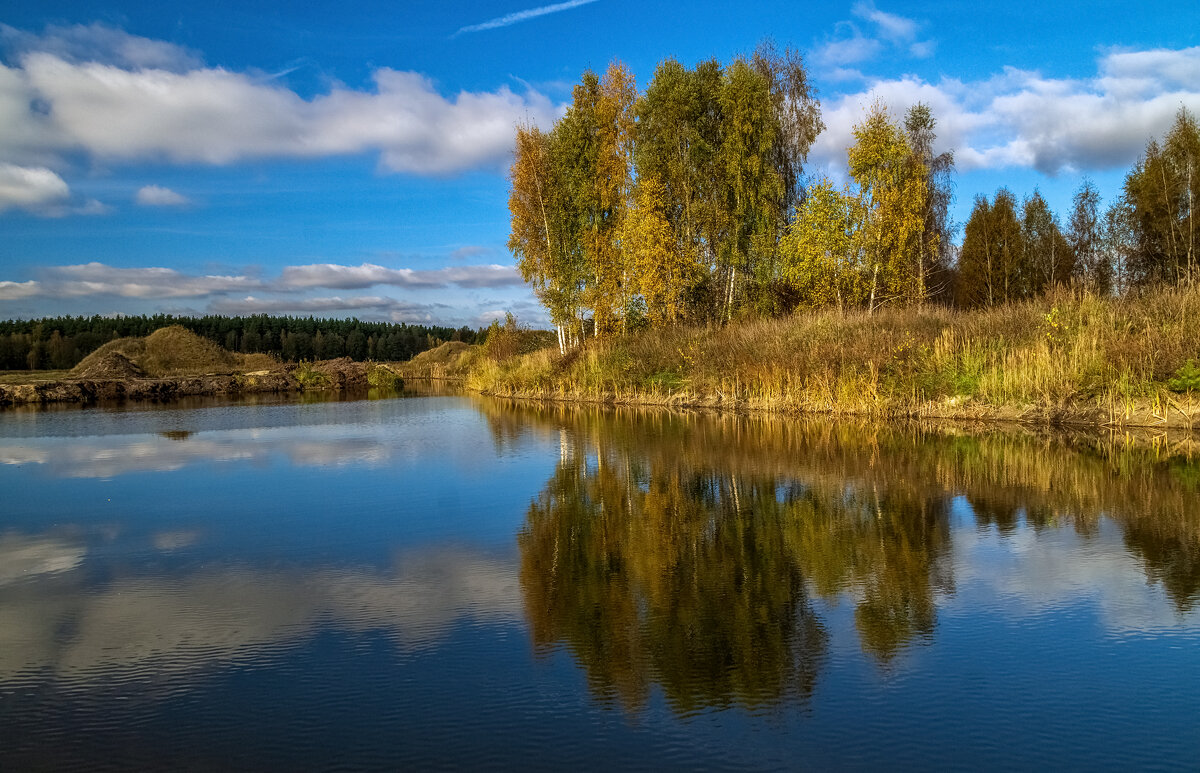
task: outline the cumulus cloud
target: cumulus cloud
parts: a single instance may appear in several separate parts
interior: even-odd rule
[[[1081,79],[1048,79],[1039,73],[1011,68],[988,80],[974,82],[946,79],[934,84],[912,76],[872,81],[865,90],[824,101],[823,118],[827,128],[815,144],[810,159],[833,170],[844,169],[846,148],[853,143],[852,128],[872,102],[879,99],[899,117],[912,103],[928,103],[937,119],[940,149],[954,149],[959,170],[1026,166],[1047,174],[1111,168],[1132,165],[1151,137],[1163,135],[1182,106],[1200,113],[1200,46],[1186,49],[1106,53],[1099,59],[1096,77]]]
[[[320,287],[335,289],[361,289],[378,285],[386,285],[414,288],[438,288],[453,285],[470,288],[510,286],[522,285],[523,281],[515,267],[498,265],[455,266],[434,270],[393,269],[373,264],[364,263],[358,266],[349,266],[333,264],[318,264],[286,267],[280,277],[280,285],[289,289]]]
[[[35,211],[66,200],[70,193],[69,187],[62,177],[46,167],[25,167],[7,163],[0,163],[0,211],[11,208],[21,208]]]
[[[174,269],[157,267],[143,268],[119,268],[96,262],[84,264],[53,267],[44,270],[44,280],[39,284],[40,295],[63,298],[97,295],[108,295],[130,298],[148,298],[152,299],[194,297],[261,287],[262,281],[244,276],[198,276],[186,274]]]
[[[301,296],[305,292],[321,289],[346,290],[385,286],[417,290],[445,289],[454,286],[462,288],[496,288],[524,285],[515,267],[499,265],[448,266],[440,269],[420,270],[365,264],[350,266],[335,264],[318,264],[284,267],[278,277],[267,278],[245,275],[196,275],[165,267],[116,267],[98,262],[42,268],[39,279],[22,282],[0,280],[0,300],[14,300],[35,297],[70,298],[100,295],[142,299],[165,299],[225,296],[236,293],[260,293],[292,296],[285,298],[265,298],[249,295],[239,300],[225,298],[212,307],[221,313],[322,312],[345,310],[363,310],[404,311],[396,300],[379,296],[311,298]],[[423,314],[436,308],[432,306],[411,306]]]
[[[179,206],[185,206],[191,202],[188,198],[171,189],[155,185],[147,185],[138,190],[135,196],[136,203],[145,206],[166,207]]]
[[[33,280],[24,282],[0,281],[0,301],[7,301],[23,299],[37,296],[41,294],[42,290],[39,282]]]
[[[462,92],[446,98],[425,75],[382,68],[374,72],[372,88],[359,90],[336,84],[328,93],[307,99],[272,80],[216,67],[203,67],[181,56],[130,53],[90,59],[66,55],[52,35],[26,41],[17,65],[0,67],[0,158],[44,158],[79,150],[105,160],[164,160],[189,163],[228,164],[244,159],[274,157],[311,158],[376,152],[385,170],[440,176],[478,168],[499,167],[509,158],[516,123],[528,120],[548,127],[561,109],[534,89],[518,95],[504,85],[492,92]]]
[[[505,27],[538,17],[568,10],[594,2],[597,0],[567,0],[569,1],[515,12],[477,24],[462,27],[456,32],[455,36],[466,33],[477,32]]]

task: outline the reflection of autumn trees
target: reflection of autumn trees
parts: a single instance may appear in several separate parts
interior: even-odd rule
[[[530,507],[527,526],[520,538],[522,556],[521,581],[536,646],[543,649],[563,641],[585,667],[594,690],[633,709],[645,703],[652,682],[660,684],[673,708],[682,711],[725,705],[761,706],[809,696],[825,646],[825,633],[806,599],[801,565],[788,545],[792,538],[770,482],[697,474],[680,465],[664,466],[661,459],[634,459],[609,447],[590,458],[582,453],[564,459],[539,500]]]
[[[904,485],[858,484],[843,474],[803,480],[746,464],[737,434],[693,434],[686,423],[629,424],[598,413],[576,417],[588,428],[561,429],[575,444],[564,444],[561,462],[539,499],[531,505],[521,540],[521,579],[535,644],[542,649],[565,643],[584,666],[595,692],[634,708],[646,702],[652,684],[660,685],[672,706],[685,712],[704,706],[761,706],[808,697],[825,650],[826,635],[809,596],[812,591],[833,600],[848,592],[855,600],[857,625],[864,648],[883,660],[935,627],[935,592],[950,588],[948,498]],[[498,407],[497,425],[515,418]],[[514,434],[496,427],[497,438]]]
[[[1121,527],[1126,547],[1181,612],[1200,601],[1200,473],[1193,439],[1105,440],[1008,432],[962,434],[946,429],[631,410],[597,411],[564,406],[531,408],[496,401],[484,407],[498,439],[530,431],[552,433],[562,440],[563,460],[539,501],[532,506],[522,542],[523,586],[538,646],[564,643],[576,651],[599,690],[636,705],[656,680],[677,705],[760,703],[803,693],[819,661],[824,639],[810,599],[850,596],[863,649],[885,659],[936,627],[936,594],[952,590],[950,509],[959,496],[979,526],[1006,534],[1068,527],[1091,539],[1103,515]]]
[[[935,624],[935,591],[952,589],[947,558],[949,544],[948,499],[920,499],[911,492],[883,492],[875,485],[860,489],[828,490],[811,489],[802,500],[789,502],[787,517],[795,522],[796,550],[817,593],[827,598],[836,598],[843,590],[856,590],[859,595],[855,617],[863,648],[886,660],[914,638],[931,634]]]

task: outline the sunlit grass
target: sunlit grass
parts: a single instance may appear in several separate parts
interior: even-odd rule
[[[0,384],[13,385],[27,384],[62,380],[70,376],[70,370],[52,370],[34,371],[23,370],[19,371],[0,371]]]
[[[500,358],[480,358],[469,367],[468,387],[497,394],[585,400],[704,405],[779,411],[813,411],[882,415],[963,415],[973,410],[1003,410],[1061,419],[1101,411],[1109,418],[1180,402],[1168,384],[1184,383],[1175,375],[1200,353],[1200,290],[1164,290],[1137,298],[1107,299],[1064,292],[1039,300],[980,311],[885,309],[877,313],[821,311],[781,319],[744,321],[721,328],[673,327],[589,342],[583,350],[561,357],[554,348]]]

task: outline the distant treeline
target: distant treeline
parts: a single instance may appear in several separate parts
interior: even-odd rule
[[[88,317],[60,317],[0,322],[0,370],[68,369],[79,363],[84,357],[107,342],[118,338],[147,335],[164,326],[179,325],[234,352],[272,354],[286,361],[328,359],[346,356],[356,360],[402,361],[447,341],[474,343],[485,334],[464,326],[460,328],[341,320],[258,315],[242,317],[211,316],[187,317],[160,314],[152,316]]]

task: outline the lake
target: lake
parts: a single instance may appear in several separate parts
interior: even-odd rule
[[[426,390],[388,399],[215,401],[0,413],[0,770],[620,769],[1195,769],[1200,756],[1200,462],[1195,437],[1074,437],[1044,433],[520,404]]]

